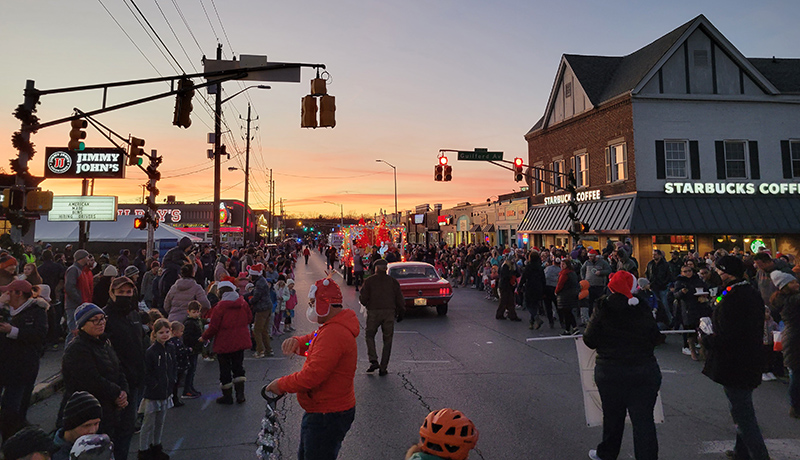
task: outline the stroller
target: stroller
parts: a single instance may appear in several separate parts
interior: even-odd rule
[[[261,426],[257,441],[258,448],[256,452],[259,460],[282,460],[282,455],[279,444],[279,436],[282,431],[276,411],[276,404],[284,395],[276,395],[266,391],[266,384],[261,391],[261,395],[266,401],[266,406],[265,415],[262,419]]]

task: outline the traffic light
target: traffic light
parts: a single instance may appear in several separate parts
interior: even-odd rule
[[[136,217],[134,220],[134,228],[137,229],[142,230],[146,229],[147,225],[146,218],[144,217]]]
[[[195,93],[194,84],[190,79],[185,78],[178,81],[178,92],[176,96],[176,101],[174,114],[173,125],[185,128],[190,127],[191,123],[190,115],[193,108],[192,99]]]
[[[141,165],[143,164],[143,160],[141,157],[144,153],[142,148],[145,144],[145,140],[133,137],[131,137],[130,142],[130,147],[128,160],[128,165],[132,166]]]
[[[29,191],[27,194],[25,208],[30,211],[46,212],[52,210],[53,200],[53,191]]]
[[[579,222],[579,233],[584,234],[584,233],[588,233],[590,230],[590,228],[588,224],[584,222]]]
[[[452,166],[448,165],[444,165],[443,176],[444,174],[443,180],[446,181],[451,181],[452,179]]]
[[[317,128],[317,118],[316,120],[317,106],[316,100],[312,95],[307,95],[302,98],[301,115],[301,127],[306,128]]]
[[[518,182],[522,181],[524,179],[523,168],[523,159],[518,157],[514,159],[514,180]]]
[[[87,128],[88,124],[86,120],[80,119],[71,120],[70,140],[68,144],[68,149],[75,151],[83,151],[85,147],[85,143],[81,141],[86,138],[86,133],[83,129]]]
[[[435,181],[450,180],[445,178],[445,170],[448,166],[447,167],[448,159],[444,156],[440,156],[438,159],[438,163],[435,167],[435,172],[434,177]]]
[[[336,124],[335,119],[335,96],[323,95],[320,99],[320,112],[319,127],[329,127],[333,128]]]
[[[3,190],[3,197],[2,206],[11,210],[21,210],[23,206],[24,197],[24,193],[22,189],[16,188],[8,188]]]

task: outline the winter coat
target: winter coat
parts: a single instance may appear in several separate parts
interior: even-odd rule
[[[181,267],[190,262],[183,248],[179,245],[170,249],[164,257],[162,264],[163,271],[162,272],[159,289],[162,295],[170,290],[174,283],[179,279]]]
[[[652,290],[657,291],[662,291],[667,289],[669,284],[672,280],[672,275],[670,269],[669,263],[665,261],[662,256],[660,261],[651,260],[646,267],[646,278],[650,281]]]
[[[784,360],[785,365],[795,373],[800,373],[800,293],[796,293],[789,295],[779,293],[775,298],[773,304],[773,308],[777,310],[785,324],[785,328],[782,333],[782,340]]]
[[[611,272],[611,268],[607,261],[597,256],[594,263],[589,259],[582,265],[580,271],[581,275],[581,279],[588,281],[590,286],[605,287],[608,282],[608,276]],[[597,273],[594,273],[593,270],[597,270]]]
[[[284,392],[297,393],[297,399],[302,408],[309,413],[331,413],[349,410],[355,406],[354,377],[357,365],[357,346],[356,339],[360,330],[360,324],[353,310],[345,309],[323,324],[314,333],[294,338],[299,344],[296,353],[301,356],[306,355],[306,360],[301,371],[280,378],[278,382],[279,389]]]
[[[359,294],[359,301],[368,311],[383,310],[394,310],[396,315],[404,315],[405,302],[399,282],[385,272],[376,269],[376,273],[365,280]]]
[[[712,318],[713,326],[713,335],[703,335],[703,342],[707,350],[707,357],[703,373],[720,385],[744,389],[754,389],[760,384],[763,365],[763,332],[765,307],[759,292],[746,281],[742,281],[723,288],[731,288],[715,306]]]
[[[559,276],[561,269],[560,265],[549,265],[543,269],[544,271],[546,281],[546,285],[555,288],[558,283]]]
[[[134,299],[131,299],[131,304],[123,305],[118,297],[118,301],[109,301],[104,309],[107,319],[105,330],[105,335],[113,347],[130,388],[137,388],[143,383],[145,366],[145,342],[144,332]]]
[[[213,351],[219,354],[230,353],[242,350],[250,349],[252,345],[250,335],[249,326],[252,320],[251,309],[240,295],[236,300],[222,300],[218,302],[212,311],[208,329],[201,335],[205,341],[214,338]]]
[[[171,344],[167,343],[163,345],[156,340],[147,350],[145,356],[146,369],[145,374],[145,381],[144,398],[150,400],[165,400],[171,396],[176,379],[175,351]]]
[[[181,278],[173,284],[166,296],[164,304],[164,310],[168,315],[169,322],[176,321],[183,322],[188,315],[188,305],[193,299],[201,303],[201,308],[206,310],[212,308],[202,287],[192,278]]]
[[[678,300],[681,307],[682,320],[684,325],[690,328],[696,328],[702,317],[710,317],[712,313],[711,302],[700,303],[695,293],[697,288],[703,288],[704,291],[708,292],[708,286],[696,274],[690,277],[679,276],[674,285],[674,298]],[[683,287],[687,289],[687,293],[682,292]]]
[[[629,305],[627,296],[617,293],[613,293],[599,299],[583,335],[584,343],[590,348],[597,350],[597,363],[634,366],[656,361],[653,352],[656,345],[660,343],[662,336],[658,328],[650,306],[645,302],[640,302],[636,305]]]
[[[286,310],[286,302],[289,300],[290,294],[288,289],[284,281],[278,281],[273,288],[274,294],[275,292],[276,303],[275,307],[276,311],[281,311]]]
[[[6,334],[0,333],[0,384],[32,384],[36,382],[39,366],[40,357],[44,350],[44,343],[48,328],[47,309],[33,299],[29,299],[13,312],[9,324],[16,329]]]
[[[49,260],[43,262],[41,266],[39,266],[37,270],[42,279],[44,284],[50,285],[53,300],[55,301],[56,297],[57,287],[62,280],[63,280],[66,269],[63,265]]]
[[[74,310],[84,302],[84,293],[79,285],[79,279],[82,273],[83,268],[73,263],[65,272],[65,282],[64,286],[65,292],[65,310]],[[89,298],[91,301],[91,293],[89,293]]]
[[[218,262],[216,265],[214,273],[214,280],[217,282],[221,281],[224,278],[230,276],[230,274],[225,266],[222,262]]]
[[[190,349],[185,343],[182,337],[172,337],[167,341],[167,345],[170,345],[174,354],[174,362],[176,372],[186,371],[189,366],[189,360],[192,353]]]
[[[525,266],[520,281],[520,289],[524,293],[525,301],[534,302],[541,300],[543,298],[546,284],[545,275],[540,264],[536,259]]]
[[[58,449],[52,456],[50,460],[70,460],[70,452],[74,443],[69,442],[64,439],[64,428],[58,429],[53,438],[53,440]]]
[[[100,403],[102,407],[102,415],[101,419],[104,427],[113,428],[118,424],[119,411],[115,403],[122,391],[129,392],[128,383],[117,356],[110,342],[103,337],[97,338],[91,336],[79,329],[78,335],[65,350],[62,360],[62,371],[64,386],[64,396],[62,407],[75,391],[86,391],[93,395]]]
[[[509,264],[503,263],[500,269],[499,274],[499,283],[498,288],[501,293],[505,293],[505,295],[511,296],[513,292],[516,287],[516,282],[515,278],[517,274],[516,268],[509,267]]]
[[[93,286],[92,303],[99,306],[104,306],[109,302],[110,296],[110,290],[111,282],[114,277],[104,275],[95,277],[93,281]]]
[[[200,353],[202,346],[198,341],[203,332],[203,321],[199,318],[195,319],[188,317],[183,323],[185,328],[183,338],[185,345],[191,349],[193,354],[197,354]]]
[[[255,282],[253,291],[249,301],[250,307],[254,313],[256,313],[273,310],[274,305],[270,295],[270,284],[263,276],[259,276]]]
[[[623,270],[631,273],[638,278],[639,275],[638,270],[638,264],[635,260],[630,257],[629,252],[623,251],[618,251],[619,257],[617,264],[617,271]]]
[[[771,307],[770,297],[778,290],[772,281],[770,275],[772,271],[779,271],[790,274],[793,274],[790,266],[783,259],[773,259],[774,269],[768,272],[758,268],[756,275],[756,281],[760,294],[765,305]]]
[[[555,291],[557,299],[557,308],[562,309],[569,309],[579,307],[578,296],[581,290],[576,273],[572,270],[568,268],[560,271],[557,285]]]
[[[143,300],[146,302],[152,302],[154,298],[154,292],[153,285],[154,281],[157,277],[157,275],[153,274],[152,270],[147,270],[142,276],[141,291],[143,295]]]

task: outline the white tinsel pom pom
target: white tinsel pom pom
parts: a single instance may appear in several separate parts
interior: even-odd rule
[[[628,302],[629,305],[634,306],[639,304],[639,300],[638,298],[634,296],[629,299]]]

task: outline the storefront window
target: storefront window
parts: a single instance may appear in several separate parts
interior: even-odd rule
[[[692,235],[653,235],[652,237],[653,249],[659,249],[667,255],[668,255],[673,251],[678,251],[681,255],[685,255],[689,252],[695,252],[695,237]]]
[[[585,237],[581,239],[581,240],[583,247],[589,249],[587,248],[591,247],[599,252],[603,251],[601,250],[603,249],[599,247],[599,239],[596,237]]]
[[[775,237],[762,235],[714,235],[713,238],[714,249],[724,249],[730,252],[734,247],[745,252],[755,253],[759,252],[759,248],[764,247],[769,250],[773,255],[777,253],[777,241]]]

